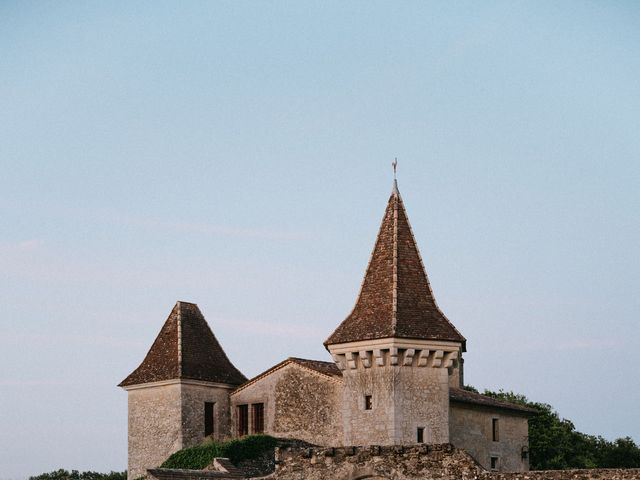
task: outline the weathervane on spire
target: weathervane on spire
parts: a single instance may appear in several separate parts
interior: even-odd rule
[[[397,161],[397,157],[395,157],[394,162],[393,160],[392,165],[394,173],[393,193],[393,194],[397,194],[399,193],[398,188],[396,175],[397,171],[397,166],[398,162]]]

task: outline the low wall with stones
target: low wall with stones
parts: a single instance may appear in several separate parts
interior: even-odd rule
[[[423,445],[407,447],[397,446],[382,446],[327,448],[310,448],[306,449],[284,448],[276,450],[276,473],[275,478],[285,480],[356,480],[369,478],[374,479],[391,479],[395,480],[466,479],[476,478],[483,470],[466,452],[456,449],[449,444]]]
[[[544,471],[506,473],[486,472],[468,453],[449,444],[438,445],[346,447],[332,448],[276,448],[276,472],[271,478],[282,480],[434,480],[627,480],[640,480],[640,469],[611,469]]]

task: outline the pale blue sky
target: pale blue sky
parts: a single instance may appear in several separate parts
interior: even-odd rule
[[[231,359],[249,377],[290,356],[329,359],[321,344],[353,306],[391,186],[391,159],[398,156],[400,188],[440,306],[468,339],[467,382],[479,387],[512,389],[553,405],[583,431],[612,438],[628,435],[640,441],[639,325],[640,246],[640,4],[634,2],[14,2],[0,2],[0,299],[4,308],[0,321],[0,462],[3,478],[17,478],[58,468],[104,470],[126,467],[126,394],[115,386],[140,362],[176,300],[197,301]]]

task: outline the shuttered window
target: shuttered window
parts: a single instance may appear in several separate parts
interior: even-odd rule
[[[244,436],[248,434],[249,418],[248,413],[248,405],[237,405],[237,430],[238,436]]]
[[[258,403],[252,405],[252,430],[254,434],[259,434],[264,432],[264,403]]]

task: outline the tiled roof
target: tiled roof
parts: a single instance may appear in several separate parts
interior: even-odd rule
[[[465,343],[465,339],[438,308],[409,223],[402,199],[396,187],[390,197],[355,307],[349,315],[325,342],[325,346],[335,344],[392,337],[418,339],[451,341]]]
[[[342,375],[340,370],[334,362],[330,362],[304,359],[293,357],[288,358],[293,362],[315,371],[324,375],[341,377]]]
[[[450,401],[473,404],[486,407],[510,410],[528,414],[534,414],[538,412],[531,408],[509,402],[496,399],[488,396],[462,389],[451,387],[450,390]]]
[[[290,364],[295,364],[307,369],[312,370],[322,375],[330,377],[342,378],[342,373],[334,362],[330,362],[305,359],[293,357],[290,357],[277,364],[247,381],[238,387],[231,393],[235,393],[256,382],[276,371]]]
[[[140,366],[118,385],[122,387],[145,383],[176,379],[188,379],[238,385],[246,381],[246,377],[230,362],[196,304],[181,301],[177,302]]]

